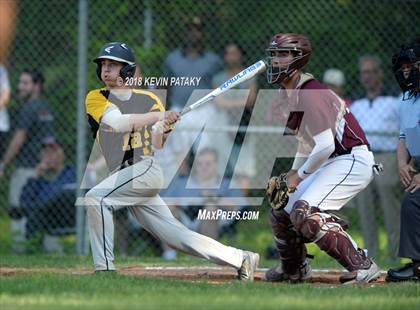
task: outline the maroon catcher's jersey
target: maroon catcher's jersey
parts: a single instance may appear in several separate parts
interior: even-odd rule
[[[296,134],[299,139],[313,146],[315,144],[312,137],[328,129],[331,129],[335,138],[335,150],[333,155],[349,154],[353,147],[363,145],[369,145],[364,132],[355,118],[346,106],[345,102],[337,95],[320,82],[314,79],[309,79],[290,95],[285,99],[285,90],[281,90],[283,104],[287,101],[287,107],[289,111],[286,124],[286,130],[285,134]]]

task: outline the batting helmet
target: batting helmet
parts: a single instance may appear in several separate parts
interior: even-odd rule
[[[128,77],[133,77],[136,69],[136,66],[134,54],[131,48],[124,43],[118,42],[112,42],[104,45],[101,49],[98,56],[93,60],[97,65],[97,76],[101,81],[101,60],[106,59],[114,60],[126,64],[120,71],[120,76],[124,79]]]
[[[408,92],[410,98],[418,93],[420,89],[420,38],[410,44],[402,47],[393,54],[392,59],[392,69],[395,77],[400,87],[404,93]],[[403,68],[402,64],[406,64],[410,65],[409,73]]]
[[[269,84],[280,83],[291,76],[293,73],[302,68],[308,63],[312,50],[310,42],[304,35],[292,33],[278,33],[271,40],[269,46],[266,50],[267,54],[267,62],[268,66],[267,75],[267,80]],[[277,52],[289,52],[293,57],[289,63],[280,65],[275,63],[277,58],[278,60]]]

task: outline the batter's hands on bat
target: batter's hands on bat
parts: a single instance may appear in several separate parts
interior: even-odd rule
[[[169,124],[173,124],[179,120],[181,114],[179,112],[171,111],[166,111],[165,113],[164,120]]]
[[[412,177],[411,183],[409,185],[405,190],[407,192],[413,193],[418,190],[420,189],[420,172]]]
[[[410,164],[401,164],[403,165],[399,165],[399,173],[401,182],[406,189],[411,183],[412,181],[412,175],[417,172]]]
[[[153,132],[157,134],[163,134],[169,130],[170,132],[170,125],[164,120],[163,120],[156,122],[153,126]]]
[[[161,113],[163,113],[163,117],[157,122],[152,126],[152,131],[159,134],[167,134],[171,132],[173,128],[173,124],[179,120],[181,116],[182,115],[178,112],[172,111],[168,111],[164,112]]]

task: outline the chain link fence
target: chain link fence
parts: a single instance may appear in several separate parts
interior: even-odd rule
[[[2,94],[10,90],[11,97],[0,106],[7,108],[11,126],[2,126],[1,147],[3,160],[9,158],[0,181],[0,224],[3,231],[0,248],[1,253],[52,251],[73,253],[78,239],[85,238],[83,214],[74,205],[80,191],[76,181],[84,179],[85,189],[97,183],[107,175],[106,167],[88,130],[86,120],[80,111],[80,94],[103,86],[96,76],[96,65],[91,62],[105,42],[125,42],[132,47],[139,63],[143,83],[140,88],[160,88],[157,92],[171,109],[181,109],[186,102],[191,103],[208,89],[216,87],[241,69],[265,57],[265,51],[273,34],[281,32],[306,33],[313,44],[313,55],[305,70],[326,83],[343,97],[366,131],[377,159],[385,164],[386,176],[377,179],[342,211],[353,222],[352,231],[356,237],[372,254],[385,259],[395,259],[398,244],[400,199],[402,192],[397,175],[396,148],[398,133],[398,90],[390,69],[390,57],[395,48],[415,37],[417,0],[395,1],[328,0],[322,1],[191,1],[138,1],[122,3],[114,0],[68,1],[13,1],[3,0],[3,13],[8,2],[12,41],[1,57],[10,87],[0,85]],[[229,94],[211,111],[204,109],[197,113],[215,121],[206,130],[208,142],[201,148],[192,145],[199,134],[190,136],[198,116],[168,142],[170,151],[157,154],[166,172],[175,174],[173,167],[182,164],[180,174],[188,175],[191,169],[200,176],[194,155],[200,154],[203,161],[215,161],[213,168],[228,181],[232,179],[240,193],[233,196],[245,198],[231,211],[259,211],[259,220],[208,221],[204,224],[196,220],[198,210],[208,205],[212,208],[224,203],[219,197],[228,191],[222,180],[218,190],[199,192],[194,202],[179,199],[170,204],[177,217],[189,227],[220,239],[231,245],[252,249],[273,257],[271,234],[267,219],[268,205],[261,205],[262,185],[270,174],[288,170],[293,160],[294,144],[278,145],[276,138],[284,132],[275,123],[275,107],[271,107],[270,100],[275,92],[262,75]],[[175,254],[145,231],[124,208],[115,213],[116,252],[127,255],[154,255],[172,259]],[[201,81],[195,86],[159,85],[161,77],[179,77],[183,75],[200,77]],[[183,53],[201,48],[196,56],[206,60],[195,67],[182,68]],[[170,187],[162,195],[174,198],[181,190]],[[85,242],[77,252],[84,252]],[[228,105],[235,101],[235,109]],[[76,237],[77,222],[80,230]],[[181,146],[187,140],[193,142]]]

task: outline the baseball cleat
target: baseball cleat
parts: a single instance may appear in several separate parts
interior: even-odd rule
[[[378,266],[377,265],[372,259],[366,258],[365,262],[363,263],[367,266],[354,271],[346,273],[339,278],[340,282],[340,283],[344,284],[365,283],[369,283],[379,278],[380,275],[380,271]]]
[[[259,260],[260,258],[258,253],[255,253],[247,251],[243,251],[243,259],[242,264],[239,270],[238,271],[238,279],[242,281],[246,281],[251,282],[254,280],[254,274],[258,266]]]
[[[269,269],[265,274],[263,279],[264,281],[273,282],[282,282],[286,281],[297,282],[302,282],[310,279],[312,275],[312,270],[308,262],[305,261],[299,268],[295,274],[288,274],[284,272],[281,266],[279,266]]]

